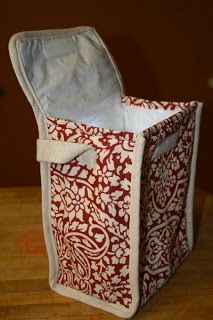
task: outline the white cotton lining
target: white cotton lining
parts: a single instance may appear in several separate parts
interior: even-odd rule
[[[102,41],[93,28],[83,32],[77,33],[63,34],[58,36],[27,39],[22,39],[17,42],[17,46],[27,78],[36,96],[46,115],[57,118],[61,118],[74,121],[93,126],[132,132],[139,132],[165,119],[178,112],[180,110],[153,110],[130,107],[122,104],[121,100],[122,92],[120,80],[113,61]]]

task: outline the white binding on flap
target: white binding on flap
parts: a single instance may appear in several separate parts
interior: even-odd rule
[[[136,108],[122,105],[121,98],[123,94],[122,80],[118,70],[104,43],[93,28],[87,27],[82,27],[73,29],[30,32],[26,32],[18,34],[12,37],[9,44],[11,58],[15,71],[24,91],[33,107],[37,119],[42,113],[47,116],[66,119],[98,127],[108,128],[133,132],[139,132],[158,122],[178,112],[180,110],[151,110],[140,108]]]
[[[102,126],[123,129],[123,125],[120,117],[122,105],[121,98],[122,93],[116,70],[107,50],[97,36],[93,28],[77,33],[70,32],[56,36],[52,35],[35,38],[31,38],[27,37],[17,41],[16,45],[24,71],[28,80],[28,85],[32,87],[42,108],[47,115],[58,118],[70,119],[75,121],[100,127]]]

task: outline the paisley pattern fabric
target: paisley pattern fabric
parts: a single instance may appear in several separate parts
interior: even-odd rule
[[[75,289],[99,299],[124,306],[128,308],[132,301],[129,272],[130,250],[130,239],[131,235],[129,230],[131,215],[130,209],[132,172],[134,163],[133,154],[137,134],[93,127],[61,119],[47,118],[50,139],[88,144],[97,151],[97,166],[95,170],[82,163],[76,159],[66,165],[51,164],[51,210],[52,226],[56,244],[59,264],[58,279],[58,284]],[[142,304],[160,288],[175,271],[189,251],[187,242],[186,227],[185,205],[189,181],[195,118],[194,113],[197,104],[191,103],[160,103],[129,97],[123,97],[123,103],[143,108],[182,109],[177,114],[151,127],[143,132],[146,139],[146,144],[142,168],[141,187],[141,234],[140,257],[140,291]],[[155,158],[152,158],[155,149],[167,136],[178,131],[178,142],[175,148]]]
[[[76,160],[64,165],[51,164],[52,204],[52,225],[56,241],[59,263],[58,283],[78,290],[103,300],[128,306],[131,302],[131,294],[129,282],[129,228],[130,214],[129,210],[130,204],[130,189],[132,169],[132,155],[135,143],[135,135],[131,133],[120,132],[112,130],[96,128],[64,120],[49,118],[48,123],[49,134],[53,139],[87,144],[93,147],[97,153],[97,166],[94,170]]]
[[[162,108],[174,110],[176,108],[183,110],[169,118],[143,131],[146,139],[146,146],[144,154],[141,183],[141,235],[140,258],[140,284],[141,304],[143,304],[162,287],[175,271],[189,252],[186,230],[186,222],[185,207],[190,175],[190,171],[193,143],[195,124],[195,113],[196,103],[163,103],[155,102],[129,97],[125,97],[124,101],[142,108]],[[152,156],[156,147],[162,143],[166,137],[178,131],[178,140],[175,148],[153,159]]]

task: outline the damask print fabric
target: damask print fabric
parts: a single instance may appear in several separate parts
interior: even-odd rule
[[[165,284],[190,251],[187,239],[186,224],[186,200],[189,184],[190,173],[194,134],[195,120],[194,106],[192,105],[183,105],[185,111],[165,120],[161,123],[146,130],[144,133],[147,142],[144,156],[141,185],[141,239],[140,258],[141,304],[143,304]],[[153,159],[150,159],[149,152],[169,135],[175,132],[178,132],[178,140],[176,146],[171,150]]]
[[[130,196],[132,164],[132,156],[136,134],[92,127],[60,119],[48,118],[48,132],[53,139],[81,143],[85,143],[94,147],[98,154],[96,171],[91,169],[75,160],[69,164],[63,165],[51,164],[52,197],[52,224],[56,241],[59,260],[58,283],[76,289],[100,299],[128,307],[132,299],[129,281],[129,260],[130,248],[129,244]],[[196,107],[195,103],[181,105],[181,112],[144,131],[146,142],[142,171],[141,186],[141,219],[140,282],[141,300],[142,304],[160,288],[175,271],[189,251],[186,232],[186,224],[184,208],[187,194],[194,132],[194,111]],[[156,147],[168,136],[178,131],[179,135],[178,142],[174,149],[154,159],[151,156]],[[122,102],[142,108],[164,107],[165,105],[129,97],[124,97]],[[176,109],[180,104],[167,103],[165,108]]]
[[[135,134],[91,127],[64,120],[48,118],[48,125],[49,134],[53,139],[87,144],[92,146],[97,151],[97,166],[94,170],[76,160],[64,165],[51,164],[52,204],[52,224],[56,241],[59,263],[58,284],[74,288],[103,300],[128,306],[131,301],[131,292],[129,282],[129,247],[130,192],[132,165],[132,157],[135,141]]]
[[[19,82],[33,109],[39,130],[39,138],[37,142],[37,160],[40,161],[42,194],[42,212],[44,236],[49,260],[49,286],[55,292],[109,312],[123,318],[131,318],[140,307],[168,281],[193,247],[193,196],[202,102],[161,102],[146,100],[124,95],[124,90],[121,76],[106,46],[93,27],[77,27],[72,29],[28,31],[15,34],[11,39],[9,45],[10,57]]]

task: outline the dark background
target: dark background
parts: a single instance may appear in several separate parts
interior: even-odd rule
[[[170,0],[152,1],[124,1],[103,1],[99,0],[79,1],[53,1],[47,0],[19,1],[5,1],[1,3],[0,19],[1,23],[0,34],[0,113],[1,123],[0,127],[1,145],[0,168],[0,186],[15,186],[36,185],[40,184],[39,167],[35,159],[35,140],[37,136],[37,128],[31,108],[18,84],[10,63],[7,46],[10,37],[16,32],[30,30],[58,28],[66,28],[84,25],[94,26],[108,46],[117,63],[122,75],[127,94],[148,99],[178,101],[198,100],[205,102],[202,121],[196,185],[213,193],[213,171],[211,166],[213,162],[212,140],[213,116],[213,89],[208,87],[208,81],[213,75],[213,1]]]

